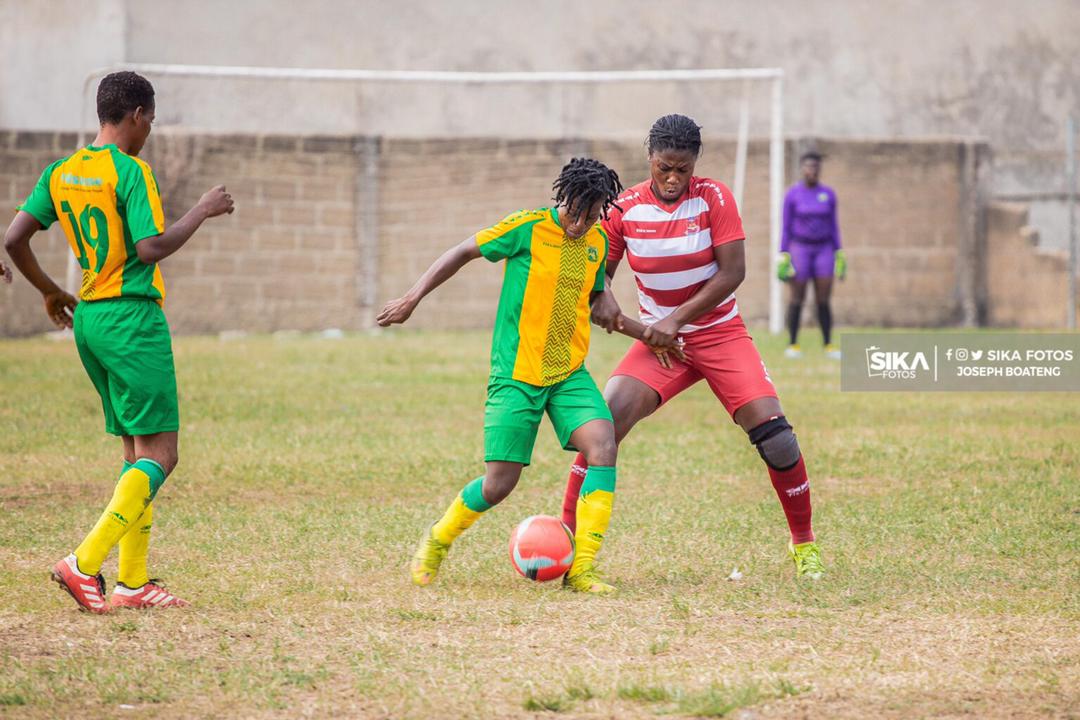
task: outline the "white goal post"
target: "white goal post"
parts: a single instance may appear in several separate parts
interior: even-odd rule
[[[770,254],[769,332],[779,334],[783,325],[780,282],[771,270],[771,261],[779,254],[784,186],[783,95],[783,70],[778,68],[593,71],[488,72],[367,70],[166,64],[126,64],[94,70],[84,81],[78,125],[80,129],[93,126],[92,119],[87,117],[91,84],[111,71],[128,70],[151,76],[193,77],[383,83],[520,84],[608,84],[635,82],[707,81],[722,80],[767,81],[771,86],[769,148],[769,220]],[[739,114],[739,125],[732,181],[732,189],[738,206],[742,207],[749,128],[749,98],[744,84]],[[72,257],[68,267],[68,288],[78,288],[78,268]],[[79,140],[80,148],[84,143],[84,135],[80,131]]]

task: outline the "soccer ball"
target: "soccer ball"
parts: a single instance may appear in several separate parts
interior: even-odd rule
[[[547,581],[560,578],[569,570],[575,555],[574,537],[568,527],[557,518],[545,515],[534,515],[523,520],[513,531],[510,538],[509,555],[515,570],[522,576],[535,581]]]

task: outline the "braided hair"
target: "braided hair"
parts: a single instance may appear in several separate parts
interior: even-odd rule
[[[574,158],[563,167],[558,178],[554,182],[552,187],[555,193],[553,198],[556,204],[579,211],[586,211],[598,202],[602,202],[601,214],[606,220],[608,207],[618,207],[614,202],[623,188],[617,174],[602,163],[593,158]]]
[[[689,151],[696,157],[700,154],[702,148],[701,127],[696,124],[694,120],[684,115],[676,114],[671,114],[662,117],[655,121],[650,130],[646,142],[649,153],[666,150]]]

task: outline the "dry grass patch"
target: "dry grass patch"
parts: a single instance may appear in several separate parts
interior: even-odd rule
[[[156,502],[152,568],[195,605],[188,611],[84,616],[45,579],[49,565],[76,544],[105,502],[119,467],[116,443],[103,436],[92,393],[71,347],[38,341],[0,342],[0,371],[6,381],[0,404],[0,715],[16,718],[153,713],[155,717],[592,717],[721,716],[750,718],[1069,717],[1080,705],[1080,574],[1078,410],[1058,395],[840,395],[835,366],[818,357],[796,364],[781,358],[782,344],[767,338],[763,351],[806,452],[828,575],[820,584],[796,584],[785,552],[784,520],[758,456],[704,387],[695,388],[640,427],[622,449],[615,518],[602,559],[621,592],[615,598],[584,598],[515,577],[506,558],[507,535],[518,519],[538,512],[557,513],[568,461],[546,424],[519,489],[457,544],[435,586],[421,591],[407,583],[406,561],[420,533],[465,482],[479,473],[487,347],[484,334],[390,334],[339,341],[183,338],[176,340],[184,420],[181,465]],[[600,333],[590,367],[600,380],[618,359],[623,343]]]

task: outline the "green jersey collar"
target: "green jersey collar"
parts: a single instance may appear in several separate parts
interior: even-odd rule
[[[562,230],[562,226],[559,220],[557,208],[552,206],[549,210],[552,221]]]

